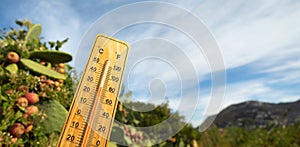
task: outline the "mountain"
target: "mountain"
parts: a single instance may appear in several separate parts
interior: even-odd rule
[[[296,101],[287,103],[281,103],[275,104],[256,101],[249,101],[237,104],[232,105],[221,111],[217,116],[213,124],[220,128],[224,128],[232,126],[236,126],[244,128],[263,128],[275,126],[279,126],[283,127],[287,125],[291,125],[296,123],[300,118],[300,100]],[[207,118],[207,120],[211,119],[216,116],[211,116]],[[205,121],[202,123],[204,124],[207,122]]]

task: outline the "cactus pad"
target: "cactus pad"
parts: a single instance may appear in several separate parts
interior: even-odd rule
[[[16,74],[18,70],[18,66],[15,64],[10,64],[4,68],[6,68],[6,70],[7,70],[12,74]]]
[[[110,141],[119,142],[121,141],[122,142],[126,141],[124,139],[124,135],[125,137],[123,129],[121,129],[121,128],[117,126],[113,126],[112,129],[110,139]]]
[[[42,112],[44,111],[46,114],[46,118],[40,122],[39,123],[45,133],[48,134],[55,132],[60,132],[64,124],[64,122],[67,116],[68,111],[57,101],[55,100],[45,100],[43,101],[42,101],[37,105]]]
[[[41,65],[38,63],[29,59],[22,58],[21,60],[20,60],[22,64],[31,70],[37,73],[51,77],[56,79],[60,79],[65,80],[66,77],[64,75],[50,69],[42,65]]]
[[[72,56],[69,54],[64,52],[58,51],[52,51],[46,50],[44,51],[35,51],[31,52],[29,58],[36,58],[40,59],[53,63],[63,63],[68,62],[72,60]]]
[[[108,144],[109,147],[118,147],[116,143],[110,142]]]
[[[42,28],[40,24],[36,24],[32,26],[31,26],[25,38],[25,43],[30,42],[34,40],[35,40],[39,39],[40,33],[41,35]]]

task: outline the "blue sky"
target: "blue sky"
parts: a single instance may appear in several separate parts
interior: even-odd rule
[[[172,0],[162,1],[171,3],[190,12],[203,21],[206,26],[213,35],[218,44],[222,54],[227,73],[226,94],[224,98],[222,108],[230,105],[248,100],[258,100],[268,102],[285,102],[298,100],[300,96],[300,18],[300,1],[294,0],[284,0],[262,1],[258,0],[246,1],[230,0],[226,1],[212,0],[192,0],[188,1]],[[194,103],[190,96],[199,96],[197,110],[191,122],[196,126],[202,120],[211,96],[211,71],[205,57],[189,39],[176,30],[157,24],[146,23],[129,27],[121,31],[115,36],[132,44],[132,49],[129,57],[133,59],[135,56],[151,54],[151,51],[141,51],[136,48],[146,48],[144,43],[151,38],[157,38],[171,42],[179,48],[192,63],[195,70],[191,71],[183,65],[177,66],[186,71],[182,76],[173,71],[171,64],[152,58],[139,63],[132,69],[127,69],[127,73],[131,70],[131,75],[124,79],[127,89],[133,91],[133,99],[141,101],[159,104],[167,97],[172,108],[176,109],[180,102]],[[101,17],[117,7],[141,1],[117,0],[88,0],[84,1],[74,0],[49,0],[45,1],[21,0],[12,1],[2,0],[0,4],[0,16],[1,20],[0,27],[15,27],[14,20],[28,18],[35,23],[41,23],[43,27],[42,36],[47,40],[61,40],[68,37],[70,41],[61,49],[72,54],[77,59],[86,58],[81,52],[89,52],[79,48],[81,41],[89,29],[95,28],[94,24]],[[192,71],[199,80],[196,84],[191,84],[182,90],[179,82],[193,80]],[[84,63],[81,59],[70,63],[80,70]],[[185,115],[196,109],[187,106],[180,110]],[[162,10],[148,12],[154,15],[169,15]],[[182,55],[174,54],[174,58],[179,60],[185,57]],[[123,14],[118,18],[126,19],[127,15]],[[157,50],[162,55],[167,53],[159,50],[159,44]],[[96,33],[102,33],[99,27]],[[167,47],[161,41],[161,46]],[[196,93],[200,87],[200,94]],[[175,61],[174,65],[181,64]],[[110,28],[105,26],[102,30]],[[93,41],[94,38],[87,38]]]

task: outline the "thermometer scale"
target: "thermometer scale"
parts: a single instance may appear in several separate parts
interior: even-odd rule
[[[122,80],[129,48],[128,44],[122,41],[103,35],[97,35],[83,73],[76,92],[65,123],[58,142],[57,147],[67,146],[74,147],[80,146],[84,147],[88,146],[99,147],[106,147],[108,144],[111,131],[116,111],[120,89],[122,84]]]

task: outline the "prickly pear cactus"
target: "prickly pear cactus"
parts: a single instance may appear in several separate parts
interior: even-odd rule
[[[70,54],[63,52],[57,51],[53,51],[45,50],[43,51],[37,51],[31,52],[29,58],[34,58],[32,59],[37,58],[48,62],[55,63],[63,63],[68,62],[72,60],[72,56]]]
[[[68,112],[58,101],[54,100],[44,100],[37,104],[38,108],[39,106],[40,111],[44,111],[47,116],[43,117],[39,124],[44,132],[44,133],[49,134],[50,134],[53,132],[60,132],[63,126]]]
[[[65,76],[62,74],[48,68],[36,62],[29,59],[25,59],[27,58],[20,60],[23,65],[26,66],[26,67],[34,72],[36,72],[40,74],[45,75],[52,78],[56,79],[60,79],[65,80]]]
[[[35,24],[29,27],[31,29],[29,29],[25,38],[25,43],[34,41],[34,40],[38,41],[40,35],[42,30],[42,28],[40,24]]]
[[[71,76],[72,68],[66,62],[72,61],[72,56],[67,53],[62,52],[58,50],[66,40],[53,42],[41,42],[40,36],[42,29],[41,24],[33,24],[27,20],[15,22],[21,27],[18,30],[12,29],[6,32],[1,32],[0,41],[0,117],[0,146],[55,146],[65,119],[67,114],[67,110],[71,103],[74,94],[73,89],[74,81]],[[55,50],[51,49],[55,46]]]
[[[10,73],[15,74],[17,73],[18,69],[18,68],[17,64],[10,64],[6,66],[6,71],[7,69]]]

